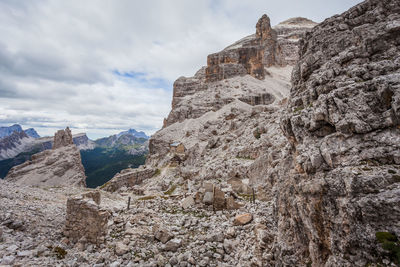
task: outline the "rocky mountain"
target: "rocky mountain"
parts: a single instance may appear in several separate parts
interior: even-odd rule
[[[400,169],[399,152],[400,136],[398,104],[400,100],[400,6],[397,0],[367,0],[340,15],[336,15],[317,25],[304,18],[295,18],[271,27],[267,16],[263,16],[256,25],[256,34],[245,38],[218,53],[209,56],[207,65],[190,78],[181,77],[174,84],[172,109],[161,130],[151,137],[146,165],[139,168],[122,170],[110,181],[96,190],[66,187],[36,188],[16,184],[10,180],[0,181],[0,219],[4,222],[0,227],[0,256],[2,265],[39,265],[179,266],[398,266],[400,262]],[[72,137],[60,137],[70,144]]]
[[[148,151],[148,136],[143,132],[138,132],[134,129],[130,129],[127,131],[123,131],[118,134],[107,137],[101,138],[94,141],[97,146],[102,148],[113,149],[118,149],[127,151],[131,155],[137,155],[146,154]]]
[[[119,137],[123,135],[124,135],[128,134],[133,136],[139,138],[149,139],[149,135],[148,137],[143,131],[137,131],[134,129],[130,129],[127,131],[123,131],[116,135]]]
[[[29,128],[23,131],[29,136],[35,138],[40,138],[40,136],[36,131],[34,128]]]
[[[36,129],[31,128],[24,130],[23,130],[21,126],[17,124],[14,124],[14,125],[7,127],[0,127],[0,139],[11,135],[15,132],[19,132],[17,133],[23,132],[27,135],[34,138],[38,138],[40,137],[36,131],[34,130]]]
[[[80,154],[78,148],[74,145],[71,132],[68,127],[64,130],[60,130],[54,135],[53,148],[33,155],[31,160],[12,168],[7,175],[5,179],[17,184],[41,186],[73,186],[85,186],[85,180],[86,178],[82,164]]]
[[[10,135],[6,136],[0,139],[0,160],[2,160],[15,157],[16,156],[22,152],[26,151],[26,150],[30,149],[31,145],[35,140],[34,138],[29,136],[23,131],[17,132],[19,131],[15,131]]]
[[[14,125],[7,127],[0,127],[0,138],[7,137],[5,136],[9,136],[14,132],[21,132],[23,131],[21,126],[17,124],[14,124]]]

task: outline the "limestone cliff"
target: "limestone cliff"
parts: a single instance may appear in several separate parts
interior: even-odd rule
[[[259,197],[271,203],[274,212],[265,214],[262,225],[263,230],[255,253],[258,265],[297,266],[364,266],[369,263],[378,263],[387,257],[396,262],[392,251],[385,250],[376,235],[381,232],[388,233],[395,239],[400,236],[400,180],[399,90],[400,86],[400,7],[395,0],[368,0],[341,14],[328,19],[300,38],[313,23],[301,17],[283,22],[272,29],[266,16],[258,22],[256,35],[247,37],[219,53],[208,56],[208,67],[202,69],[192,78],[179,78],[174,85],[173,108],[162,129],[150,139],[150,154],[147,164],[161,168],[161,183],[149,180],[147,189],[158,190],[175,181],[192,191],[206,180],[217,182],[223,189],[234,178],[256,189]],[[172,142],[181,142],[186,149],[184,154],[174,153],[170,146]],[[297,61],[297,50],[299,58],[289,79],[292,64]]]
[[[53,149],[44,151],[33,155],[31,160],[12,168],[7,175],[5,179],[19,184],[43,186],[86,186],[85,180],[86,178],[82,164],[80,154],[78,148],[73,144],[71,132],[67,126],[66,130],[59,130],[55,135]]]
[[[242,39],[219,52],[208,56],[207,65],[198,71],[193,78],[181,77],[175,81],[173,91],[172,110],[164,123],[164,127],[189,118],[197,118],[210,111],[215,111],[232,102],[236,97],[249,100],[256,99],[256,104],[269,104],[275,101],[276,95],[270,93],[264,87],[272,88],[270,81],[285,80],[280,77],[274,77],[274,73],[270,73],[266,68],[273,67],[286,68],[287,73],[297,59],[299,38],[317,23],[301,18],[289,20],[271,28],[270,21],[268,15],[263,15],[256,24],[256,33]],[[237,80],[244,79],[243,86],[249,80],[253,80],[247,88],[238,87],[234,92],[230,92],[232,88],[221,82],[233,78]],[[211,91],[224,91],[226,88],[227,92],[201,97],[199,101],[195,100],[194,94],[204,91],[203,94],[207,94]],[[282,91],[278,85],[276,92]],[[281,94],[277,99],[283,98]]]
[[[280,167],[282,172],[274,188],[280,193],[275,196],[277,231],[277,241],[284,245],[274,252],[287,264],[309,257],[314,266],[361,266],[378,261],[388,251],[383,251],[376,237],[377,232],[388,232],[400,236],[400,164],[400,132],[399,127],[400,77],[400,6],[397,0],[372,0],[363,2],[340,15],[327,19],[306,35],[300,46],[300,59],[292,72],[292,87],[288,105],[282,118],[281,126],[290,143],[286,163]],[[292,254],[291,258],[282,255]]]

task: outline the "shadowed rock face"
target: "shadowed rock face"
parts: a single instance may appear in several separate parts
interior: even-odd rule
[[[292,158],[282,167],[292,171],[284,171],[274,190],[279,192],[275,200],[277,211],[278,240],[282,245],[278,253],[287,264],[309,257],[314,266],[363,266],[369,262],[376,262],[383,251],[375,237],[376,231],[392,232],[400,237],[400,179],[400,119],[399,106],[400,98],[400,6],[397,0],[373,0],[363,2],[343,14],[327,19],[306,35],[300,46],[300,59],[292,72],[292,88],[288,106],[281,120],[281,128],[291,144],[291,150],[287,158]]]

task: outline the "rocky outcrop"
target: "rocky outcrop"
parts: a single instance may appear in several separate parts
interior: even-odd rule
[[[218,81],[240,75],[248,74],[258,79],[264,79],[266,74],[265,68],[272,66],[284,66],[290,64],[294,64],[296,60],[297,42],[304,32],[317,24],[307,19],[300,18],[296,18],[283,22],[275,27],[271,28],[269,16],[263,15],[256,24],[256,34],[247,37],[226,48],[221,52],[209,55],[207,61],[207,67],[205,71],[206,81],[209,82]]]
[[[294,65],[299,58],[299,40],[303,37],[304,33],[308,31],[318,24],[306,18],[296,17],[298,18],[292,18],[280,23],[272,28],[276,31],[277,37],[277,41],[279,48],[278,55],[280,64]]]
[[[151,178],[155,173],[157,169],[149,168],[139,168],[137,169],[126,169],[115,175],[112,179],[102,186],[101,187],[102,189],[107,191],[114,192],[123,187],[128,188],[141,184],[144,180]]]
[[[54,145],[52,150],[48,150],[32,155],[31,160],[12,168],[9,172],[6,177],[7,180],[20,184],[43,186],[85,186],[85,180],[86,178],[79,151],[76,146],[72,143],[72,135],[68,128],[64,131],[62,130],[57,132],[54,138],[55,145]]]
[[[284,164],[280,166],[280,175],[275,182],[274,191],[279,192],[275,197],[277,242],[281,246],[274,252],[279,262],[288,265],[309,261],[314,266],[362,266],[380,261],[386,254],[377,238],[377,232],[388,232],[400,237],[400,227],[398,223],[400,218],[400,153],[399,107],[400,99],[400,8],[398,1],[390,0],[381,1],[372,0],[363,2],[343,14],[327,19],[307,34],[300,47],[300,60],[293,70],[291,95],[280,126],[290,143]]]
[[[73,141],[72,134],[68,126],[65,130],[58,130],[54,136],[53,149],[57,149],[57,148],[66,146],[74,144]]]
[[[79,241],[83,243],[89,243],[98,244],[104,243],[107,232],[107,223],[110,216],[111,215],[109,211],[100,207],[100,197],[97,197],[95,193],[86,197],[75,197],[67,199],[66,222],[64,232],[64,234],[70,241],[75,243]]]
[[[239,98],[245,102],[254,105],[267,105],[282,98],[282,95],[277,96],[264,89],[274,87],[279,92],[282,86],[278,84],[271,85],[271,81],[286,80],[275,76],[274,71],[267,68],[292,66],[298,58],[298,40],[308,30],[317,24],[304,18],[297,18],[285,21],[271,29],[269,17],[265,14],[259,20],[256,26],[256,33],[242,39],[219,52],[208,56],[207,65],[198,71],[193,78],[181,77],[175,81],[173,88],[172,110],[164,122],[164,128],[176,122],[191,118],[197,118],[210,111],[215,111]],[[250,80],[250,76],[263,82],[254,81],[250,82],[244,81],[248,84],[248,88],[241,88],[243,83],[235,84],[230,84],[233,88],[227,89],[223,81],[236,79],[241,81],[246,75],[250,75],[245,79]],[[198,102],[194,97],[194,94],[203,94]],[[220,92],[221,88],[227,91]],[[211,93],[212,95],[204,96]]]

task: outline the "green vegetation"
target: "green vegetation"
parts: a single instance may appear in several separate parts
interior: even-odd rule
[[[155,177],[161,174],[161,170],[157,168],[155,171],[155,172],[153,176],[154,177]]]
[[[389,257],[390,255],[391,260],[398,264],[400,264],[400,243],[398,239],[394,234],[387,232],[376,232],[376,238],[377,240],[381,245],[383,249],[389,252]]]
[[[82,163],[85,169],[85,173],[87,177],[86,182],[88,187],[93,188],[100,186],[104,184],[110,180],[114,175],[124,169],[129,168],[136,168],[145,163],[145,155],[130,155],[126,150],[117,148],[108,148],[98,147],[92,150],[85,150],[81,151]]]
[[[139,200],[143,200],[141,201],[146,200],[151,200],[156,198],[156,196],[154,195],[148,195],[150,196],[146,196],[139,198],[137,199]]]
[[[68,252],[63,249],[63,248],[56,246],[58,247],[55,247],[53,251],[55,252],[55,257],[56,255],[57,259],[64,259],[67,253]]]
[[[177,188],[177,184],[176,186],[175,184],[171,186],[168,190],[164,192],[164,195],[172,195],[176,188]]]
[[[296,108],[293,110],[293,113],[297,113],[304,109],[304,107],[302,106],[300,106]]]
[[[253,197],[253,194],[248,194],[238,193],[237,195],[243,199],[243,200],[251,202]],[[254,195],[255,199],[257,199],[257,194]]]
[[[9,159],[1,160],[0,163],[0,178],[5,178],[10,169],[15,166],[23,163],[26,161],[30,160],[32,155],[37,153],[41,151],[40,150],[39,148],[34,148],[34,149],[28,152],[21,153],[16,156],[16,157]]]

